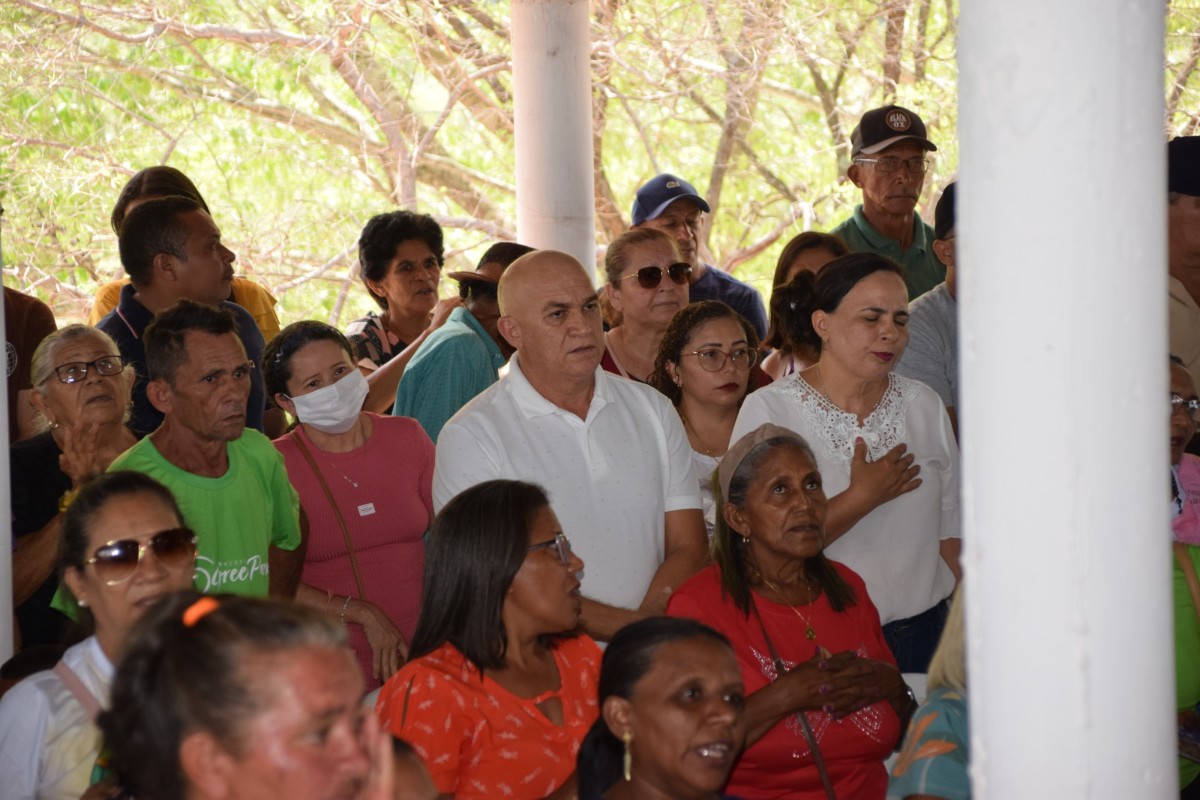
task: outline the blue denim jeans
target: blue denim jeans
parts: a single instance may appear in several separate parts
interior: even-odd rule
[[[949,600],[945,599],[932,608],[915,616],[883,625],[883,633],[902,673],[926,673],[949,612]]]

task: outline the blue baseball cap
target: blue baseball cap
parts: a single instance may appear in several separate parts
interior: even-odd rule
[[[711,211],[710,207],[690,183],[674,175],[663,173],[650,180],[637,190],[632,209],[632,224],[636,226],[660,216],[672,202],[685,198],[693,200],[703,212],[707,213]]]

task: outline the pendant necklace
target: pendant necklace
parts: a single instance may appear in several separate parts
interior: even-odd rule
[[[782,603],[790,608],[805,625],[806,629],[805,634],[808,640],[813,641],[816,637],[816,633],[809,619],[802,614],[795,606],[787,602],[779,588],[766,579],[760,572],[758,576],[765,586],[775,592]],[[806,605],[810,605],[813,601],[810,585],[805,584],[808,589],[808,600]]]

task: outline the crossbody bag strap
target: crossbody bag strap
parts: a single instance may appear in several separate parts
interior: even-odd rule
[[[325,495],[335,514],[340,529],[344,538],[360,600],[366,601],[364,586],[357,561],[355,549],[344,518],[330,488],[325,480],[321,471],[302,438],[302,432],[297,431],[294,438],[300,450],[316,477]]]
[[[1187,545],[1176,541],[1173,545],[1174,555],[1186,579],[1198,618],[1200,618],[1200,586],[1194,566],[1187,549]]]
[[[795,711],[794,715],[809,746],[828,800],[836,800],[836,795],[829,775],[815,737],[805,714],[801,711]],[[751,605],[775,667],[777,676],[775,680],[780,680],[788,671],[780,658],[766,629],[751,592]]]
[[[60,660],[55,665],[52,670],[62,681],[66,687],[88,714],[90,719],[94,722],[101,711],[101,706],[99,701],[78,676],[64,661]]]

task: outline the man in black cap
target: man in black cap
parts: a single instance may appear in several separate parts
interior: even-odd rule
[[[1192,375],[1200,375],[1200,262],[1200,136],[1177,137],[1168,143],[1168,207],[1169,341],[1171,353],[1180,357]]]
[[[751,286],[734,278],[724,271],[700,261],[698,250],[701,214],[711,212],[711,208],[690,183],[676,176],[664,173],[657,176],[638,189],[632,209],[632,227],[656,228],[675,238],[683,257],[692,267],[689,290],[689,301],[718,300],[730,306],[752,323],[761,338],[766,335],[767,321],[764,305],[758,292]]]
[[[946,269],[946,280],[911,302],[909,308],[909,341],[900,361],[895,368],[897,373],[926,383],[938,394],[947,408],[952,426],[957,434],[956,410],[958,389],[958,367],[955,250],[955,183],[950,183],[944,190],[936,205],[933,250]]]
[[[435,443],[446,422],[466,403],[498,380],[499,371],[513,350],[496,329],[500,315],[497,294],[499,279],[507,267],[520,256],[533,251],[533,247],[511,242],[500,242],[485,251],[475,272],[450,272],[447,276],[459,282],[462,306],[452,311],[445,324],[431,333],[421,345],[407,366],[399,384],[392,414],[416,419]]]
[[[927,137],[925,125],[914,112],[894,104],[866,112],[851,134],[852,162],[846,175],[862,192],[862,203],[856,207],[852,216],[831,232],[842,238],[854,252],[871,252],[886,256],[902,264],[911,300],[931,289],[944,279],[946,271],[933,252],[933,231],[915,211],[930,162],[926,153],[938,149]]]

